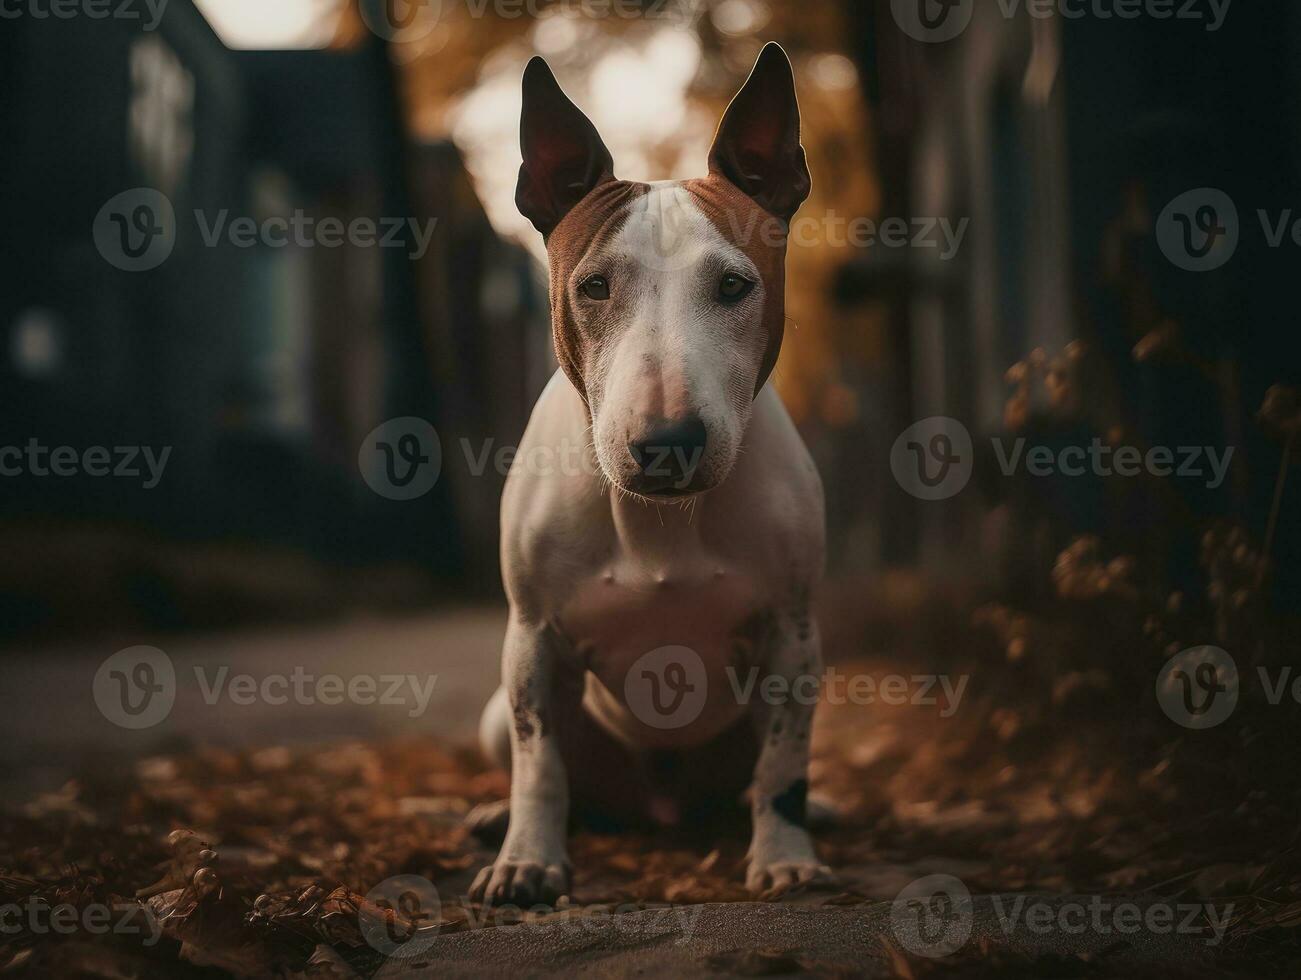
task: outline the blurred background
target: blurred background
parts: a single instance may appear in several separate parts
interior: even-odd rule
[[[822,704],[814,734],[810,784],[840,810],[817,844],[859,899],[895,897],[904,883],[943,870],[974,891],[1229,896],[1237,909],[1226,949],[1284,933],[1292,962],[1248,975],[1297,975],[1301,961],[1301,784],[1294,758],[1301,656],[1300,339],[1295,302],[1301,242],[1301,6],[1277,0],[476,0],[0,0],[0,826],[0,898],[165,894],[170,936],[155,974],[105,967],[100,975],[177,976],[176,955],[259,976],[281,954],[252,947],[285,940],[295,969],[352,920],[319,897],[362,894],[387,875],[415,873],[458,895],[492,851],[468,838],[460,818],[507,793],[507,778],[466,748],[497,678],[505,613],[497,557],[500,452],[518,443],[534,400],[553,370],[543,242],[513,206],[522,66],[539,53],[602,133],[623,179],[700,176],[716,123],[766,40],[781,42],[793,62],[813,186],[788,253],[786,342],[774,377],[826,484],[831,555],[819,612],[828,661],[846,673],[969,681],[961,705]],[[745,840],[585,835],[572,840],[581,900],[738,901]],[[395,706],[208,695],[205,682],[300,673],[437,682]],[[936,415],[954,419],[973,441],[963,490],[931,500],[898,467],[905,430]],[[1001,467],[1018,440],[1046,449],[1199,450],[1192,470],[1124,476]],[[1236,660],[1241,695],[1212,728],[1168,698],[1181,655],[1207,644]],[[429,455],[436,432],[440,464],[412,484],[385,477],[377,445]],[[0,947],[0,962],[58,974],[30,937]],[[152,713],[158,664],[177,679],[159,714],[131,714],[129,678]],[[193,898],[202,937],[175,911]]]
[[[814,192],[802,210],[822,231],[789,249],[787,342],[773,380],[807,439],[826,483],[832,554],[823,614],[832,654],[889,653],[935,594],[1028,607],[1061,599],[1074,567],[1094,589],[1196,596],[1227,615],[1257,608],[1207,579],[1207,529],[1250,550],[1252,596],[1291,609],[1300,594],[1295,487],[1277,496],[1295,429],[1294,416],[1257,417],[1270,386],[1298,382],[1301,348],[1294,313],[1296,242],[1272,247],[1255,214],[1278,220],[1301,201],[1300,10],[1280,0],[1194,19],[1030,16],[1028,5],[977,3],[967,30],[942,44],[910,37],[886,0],[647,0],[643,3],[395,3],[387,0],[170,0],[159,18],[7,17],[0,38],[4,285],[0,293],[0,445],[172,447],[159,481],[23,472],[0,479],[0,613],[11,724],[33,725],[50,704],[35,692],[87,687],[84,665],[132,643],[155,642],[175,655],[261,664],[348,661],[426,663],[466,685],[448,710],[462,732],[496,677],[502,610],[496,548],[500,471],[473,472],[462,447],[513,446],[553,365],[542,242],[513,206],[521,68],[540,53],[604,135],[624,179],[700,175],[716,121],[766,40],[781,41],[794,63]],[[1234,447],[1227,480],[1003,477],[983,447],[1003,435],[1049,444]],[[378,218],[436,222],[427,249],[344,246],[206,243],[194,215]],[[888,459],[899,432],[933,414],[961,419],[978,447],[972,487],[947,501],[919,501],[895,482]],[[1218,187],[1238,203],[1242,236],[1234,259],[1209,274],[1184,271],[1160,251],[1156,217],[1180,193]],[[426,418],[442,440],[441,477],[417,500],[394,500],[371,490],[357,461],[364,437],[387,419]],[[130,273],[106,261],[91,232],[107,201],[140,186],[164,193],[177,214],[174,250],[156,269]],[[955,255],[925,247],[853,246],[825,229],[862,218],[967,224]],[[211,735],[246,735],[210,712]]]

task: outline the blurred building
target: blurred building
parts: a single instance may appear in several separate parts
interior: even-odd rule
[[[388,418],[416,415],[449,432],[520,432],[546,363],[544,301],[533,260],[492,233],[451,145],[414,145],[407,137],[385,43],[369,35],[348,50],[231,52],[188,0],[173,0],[155,32],[120,19],[10,20],[0,41],[6,151],[0,160],[7,195],[5,287],[0,293],[0,445],[172,447],[164,479],[151,489],[121,478],[6,476],[0,510],[10,558],[1,571],[10,626],[47,625],[68,603],[52,597],[77,575],[149,582],[137,597],[164,621],[181,621],[178,577],[199,578],[206,546],[234,542],[252,557],[261,549],[344,569],[399,564],[428,576],[482,584],[496,580],[495,511],[501,476],[491,471],[468,488],[451,475],[418,501],[389,501],[367,489],[356,460],[364,435]],[[299,210],[314,219],[395,218],[437,222],[429,249],[287,244],[236,245],[227,234],[204,241],[217,222],[292,215]],[[118,194],[142,186],[165,193],[178,217],[174,251],[146,273],[120,271],[99,254],[91,230],[102,207]]]
[[[1292,237],[1273,247],[1255,216],[1286,222],[1298,194],[1295,62],[1301,14],[1279,0],[1209,31],[1204,20],[1044,16],[978,0],[968,29],[945,43],[923,43],[901,31],[888,0],[799,5],[752,0],[701,0],[688,19],[589,17],[549,3],[537,18],[447,4],[411,44],[385,44],[366,28],[362,0],[335,4],[336,46],[322,51],[228,51],[190,0],[172,0],[157,32],[120,20],[9,20],[0,38],[6,262],[0,300],[0,444],[173,446],[165,480],[152,490],[118,479],[5,477],[0,483],[0,612],[11,625],[48,623],[119,604],[175,624],[197,620],[184,596],[207,594],[211,622],[259,599],[267,611],[333,609],[356,592],[375,600],[497,584],[496,517],[502,473],[469,465],[516,439],[553,364],[540,271],[500,223],[512,208],[519,69],[541,51],[604,125],[624,121],[622,155],[654,177],[685,174],[765,39],[781,40],[794,61],[815,191],[802,212],[823,237],[789,254],[788,335],[775,381],[810,444],[827,484],[833,572],[857,577],[916,563],[932,577],[1033,595],[1051,591],[1049,568],[1075,535],[1098,535],[1107,554],[1136,554],[1145,570],[1179,584],[1200,581],[1198,534],[1218,517],[1263,529],[1281,453],[1252,418],[1269,384],[1298,381],[1301,342],[1291,324]],[[1051,445],[1234,446],[1234,466],[1224,488],[1189,480],[1003,479],[988,449],[994,436]],[[194,216],[396,218],[438,223],[427,249],[338,247],[206,244]],[[974,488],[946,501],[918,502],[897,486],[887,461],[896,435],[931,414],[961,419],[981,451]],[[1236,258],[1210,275],[1181,271],[1156,247],[1155,218],[1182,191],[1217,186],[1237,201],[1243,230]],[[418,501],[390,501],[365,486],[356,459],[363,438],[384,419],[426,417],[443,435],[443,477]],[[140,186],[166,194],[182,228],[167,262],[145,273],[120,272],[98,252],[90,229],[108,200]],[[962,248],[948,261],[934,249],[834,246],[818,222],[857,217],[967,220]],[[597,79],[672,77],[673,84],[636,101],[585,90]],[[1274,551],[1278,569],[1301,569],[1297,523],[1283,518]],[[477,167],[472,183],[450,133]]]
[[[977,471],[998,471],[978,450],[993,436],[1027,435],[1046,445],[1087,444],[1094,434],[1115,445],[1235,447],[1235,466],[1225,487],[1211,491],[1199,480],[998,479],[943,503],[920,503],[899,492],[885,503],[897,558],[912,554],[937,575],[1014,589],[1023,597],[1045,589],[1054,557],[1076,533],[1099,534],[1110,553],[1137,553],[1147,568],[1180,584],[1200,579],[1197,551],[1201,530],[1220,517],[1263,530],[1280,453],[1252,419],[1269,384],[1298,381],[1301,347],[1292,324],[1287,251],[1268,247],[1255,222],[1256,208],[1287,209],[1297,198],[1297,88],[1292,84],[1301,23],[1294,5],[1270,2],[1267,10],[1232,11],[1213,32],[1206,19],[1031,16],[1025,4],[1009,16],[1000,4],[975,3],[970,26],[953,40],[926,44],[906,35],[885,1],[852,5],[867,96],[872,109],[885,214],[970,216],[970,229],[958,262],[941,263],[927,249],[868,254],[845,267],[838,288],[847,303],[885,303],[891,317],[897,376],[906,380],[895,409],[894,433],[931,414],[963,419],[978,446]],[[1232,262],[1210,274],[1184,272],[1160,253],[1154,229],[1157,216],[1178,194],[1200,187],[1219,187],[1239,202],[1243,239]],[[1301,549],[1295,522],[1276,544],[1280,569]]]

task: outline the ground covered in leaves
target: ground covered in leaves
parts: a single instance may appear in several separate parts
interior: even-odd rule
[[[831,804],[836,820],[817,834],[822,857],[839,872],[832,885],[766,900],[839,905],[893,898],[909,881],[935,872],[956,875],[975,893],[1122,894],[1210,900],[1233,907],[1230,929],[1216,956],[1224,965],[1253,972],[1301,969],[1293,931],[1301,922],[1301,855],[1297,850],[1296,703],[1270,704],[1260,686],[1245,683],[1234,719],[1206,732],[1174,725],[1156,705],[1152,685],[1165,657],[1209,630],[1234,638],[1243,674],[1286,648],[1246,600],[1196,608],[1177,594],[1154,600],[1129,583],[1130,567],[1082,539],[1059,560],[1056,599],[1034,615],[1002,606],[907,596],[910,636],[873,623],[877,640],[914,655],[867,661],[832,656],[838,676],[943,673],[962,694],[930,704],[864,704],[831,697],[820,711],[811,772],[814,796]],[[0,819],[0,903],[25,910],[0,933],[0,967],[29,975],[156,976],[370,975],[384,960],[363,935],[363,924],[403,913],[376,906],[370,889],[393,875],[418,875],[434,883],[442,900],[436,923],[442,931],[510,926],[522,917],[603,914],[659,905],[749,900],[742,886],[746,829],[642,834],[579,832],[570,844],[576,877],[568,911],[484,910],[463,897],[476,870],[493,855],[461,825],[469,809],[507,795],[507,776],[486,768],[472,748],[408,742],[221,750],[199,747],[85,773],[58,792],[8,809]],[[975,947],[945,961],[918,961],[886,941],[883,946],[899,976],[1096,975],[1095,965],[1015,962],[1014,954]],[[115,923],[138,922],[139,928],[53,930],[27,910],[107,906]],[[781,973],[782,951],[760,952],[733,972]],[[1206,544],[1213,576],[1218,549],[1239,545],[1223,532]],[[842,628],[829,645],[853,648]]]

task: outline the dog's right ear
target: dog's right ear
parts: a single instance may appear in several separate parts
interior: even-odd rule
[[[523,159],[516,190],[516,205],[545,238],[567,213],[596,186],[614,178],[612,158],[592,123],[565,95],[545,61],[539,56],[528,62],[523,77],[523,101],[521,117],[521,147]]]

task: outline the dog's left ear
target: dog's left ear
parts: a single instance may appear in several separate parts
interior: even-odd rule
[[[520,133],[523,162],[519,172],[516,193],[517,207],[545,237],[575,205],[595,187],[613,178],[612,158],[593,124],[565,95],[545,61],[535,56],[527,64],[522,81],[523,98]]]
[[[775,42],[768,42],[761,51],[749,77],[724,114],[709,155],[709,170],[723,176],[771,213],[788,221],[809,194],[811,183],[800,138],[800,121],[792,68],[784,50]]]

